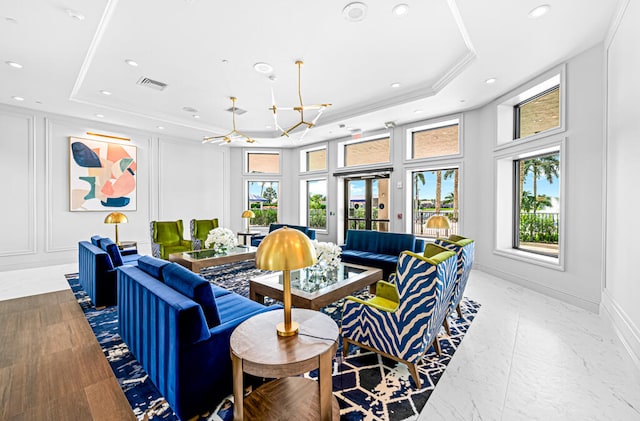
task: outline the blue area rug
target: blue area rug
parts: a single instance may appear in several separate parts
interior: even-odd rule
[[[442,353],[439,357],[431,347],[418,369],[424,386],[415,390],[408,370],[405,365],[368,351],[361,351],[352,346],[350,355],[343,359],[339,351],[334,359],[333,390],[341,409],[341,420],[349,421],[364,420],[407,420],[416,419],[470,326],[480,307],[478,303],[465,298],[462,304],[464,318],[450,318],[451,335],[447,336],[443,329],[440,339]],[[177,421],[177,417],[118,334],[117,307],[96,309],[78,282],[77,274],[69,274],[67,279],[95,334],[112,369],[138,420],[164,420]],[[231,264],[206,269],[200,274],[211,282],[248,297],[249,293],[249,278],[263,272],[255,268],[253,260],[239,264]],[[211,413],[201,417],[201,421],[232,420],[233,400],[232,396],[211,407]],[[321,309],[340,324],[342,304],[341,300]],[[367,298],[367,289],[354,294],[362,298]],[[317,372],[305,373],[305,377],[316,378]],[[272,300],[267,299],[266,304],[272,304]]]

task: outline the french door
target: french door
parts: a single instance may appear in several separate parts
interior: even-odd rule
[[[390,223],[390,197],[389,178],[384,176],[364,176],[345,179],[345,233],[347,229],[366,230],[371,230],[388,232]]]

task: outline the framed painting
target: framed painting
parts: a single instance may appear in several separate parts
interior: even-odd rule
[[[107,211],[118,210],[135,211],[137,207],[137,150],[135,146],[71,137],[69,137],[69,187],[70,211]]]

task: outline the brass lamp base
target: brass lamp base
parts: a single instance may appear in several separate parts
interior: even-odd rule
[[[290,325],[289,329],[286,329],[285,324],[284,322],[278,323],[276,327],[278,336],[287,337],[297,335],[299,330],[299,324],[296,322],[292,321]]]

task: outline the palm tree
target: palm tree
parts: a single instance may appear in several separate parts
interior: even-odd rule
[[[538,199],[537,190],[537,180],[543,175],[549,183],[552,184],[554,180],[559,177],[559,154],[557,154],[543,156],[530,159],[525,161],[523,165],[521,162],[520,168],[522,177],[523,170],[525,175],[529,172],[531,172],[533,176],[533,197]],[[536,205],[533,209],[533,213],[535,214],[538,207]],[[524,178],[521,179],[521,187],[524,182]],[[521,201],[523,196],[521,192]]]
[[[418,215],[419,210],[420,212],[420,206],[419,189],[418,180],[423,186],[425,183],[425,177],[423,172],[414,172],[414,179],[415,187],[414,189],[415,195],[414,217],[417,221]],[[423,231],[423,224],[420,224],[421,234]]]
[[[435,207],[435,214],[439,214],[441,207],[441,199],[442,171],[438,170],[437,172],[436,170],[436,176]]]
[[[453,216],[457,221],[458,213],[458,184],[459,180],[458,173],[459,175],[458,169],[450,169],[445,171],[444,176],[445,181],[453,176],[454,177],[453,200],[453,205],[454,211]]]

